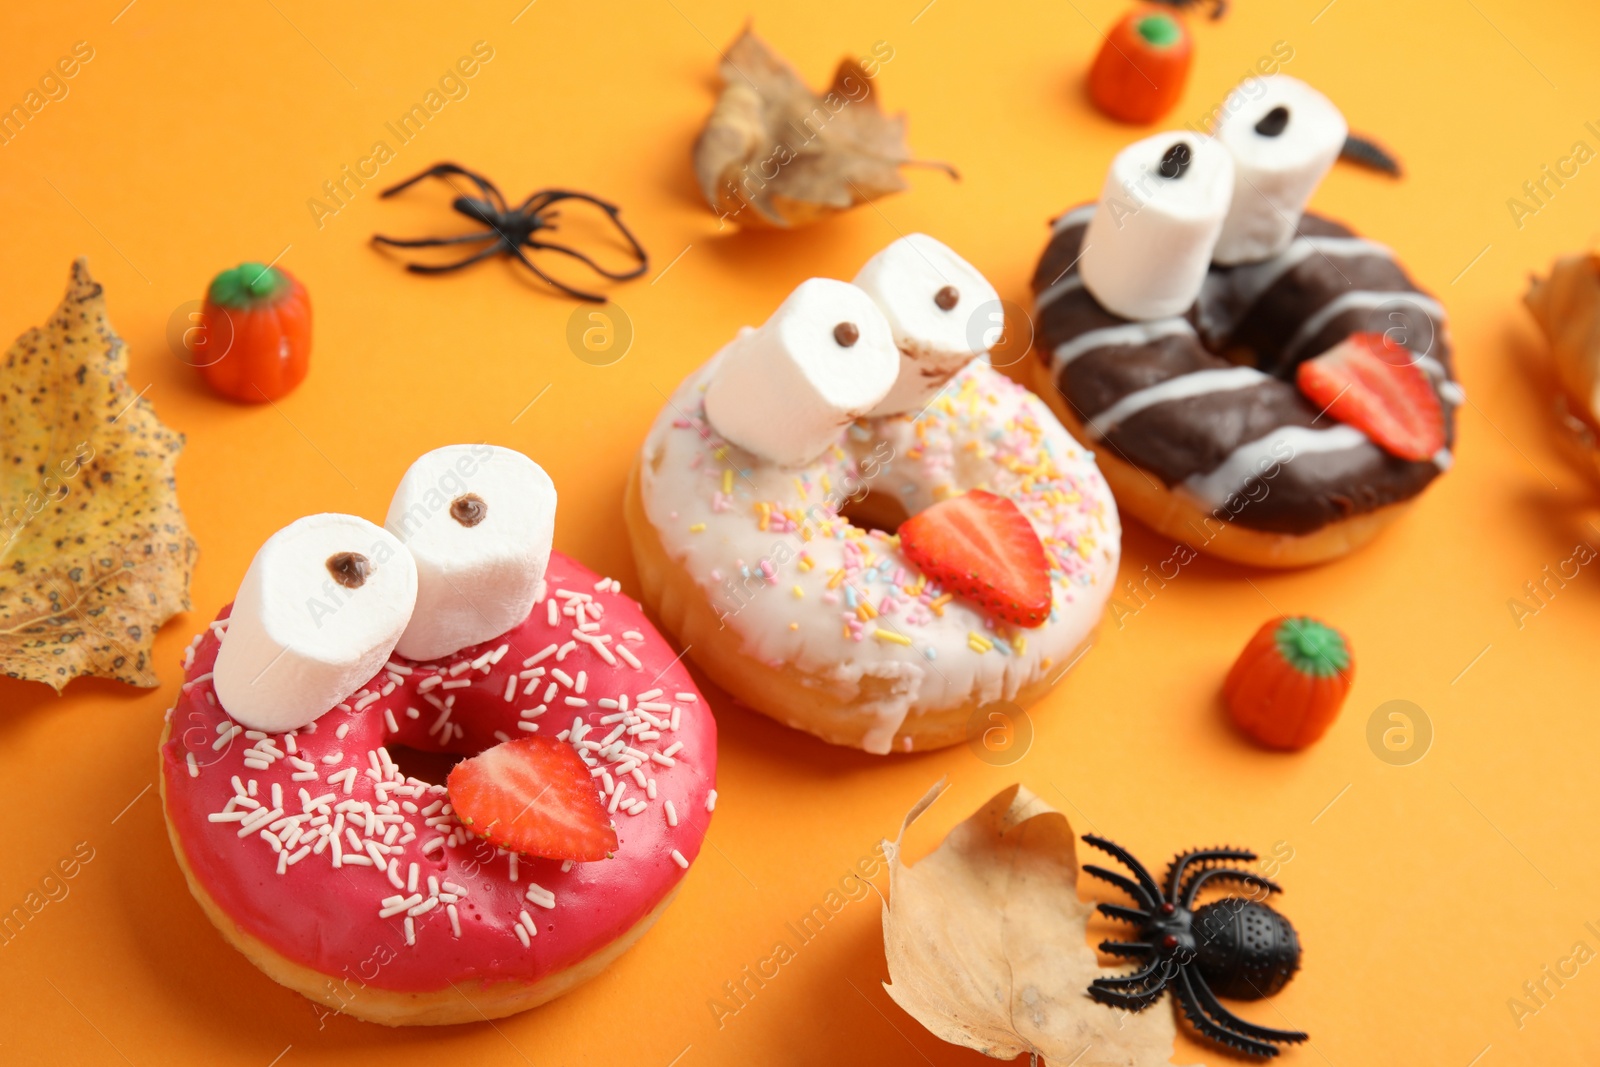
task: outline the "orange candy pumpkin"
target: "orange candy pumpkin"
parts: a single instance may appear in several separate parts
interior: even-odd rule
[[[1341,632],[1315,619],[1303,616],[1277,618],[1263,625],[1246,646],[1224,681],[1223,695],[1230,718],[1240,730],[1266,747],[1284,750],[1299,750],[1318,740],[1336,718],[1350,688],[1354,667],[1349,642]]]
[[[311,308],[308,293],[298,280],[281,268],[255,263],[246,263],[217,275],[210,285],[202,308],[200,326],[191,348],[195,365],[211,390],[235,401],[261,404],[285,396],[303,380],[309,368],[311,337]]]
[[[1154,123],[1173,109],[1183,92],[1192,60],[1193,42],[1181,20],[1150,8],[1140,8],[1126,14],[1108,33],[1088,75],[1088,92],[1092,101],[1105,115],[1125,123],[1140,125]]]

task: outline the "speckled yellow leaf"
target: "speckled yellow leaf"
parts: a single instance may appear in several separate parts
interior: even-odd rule
[[[197,550],[177,501],[173,470],[184,439],[159,421],[150,403],[127,384],[127,348],[107,322],[103,287],[90,276],[85,259],[74,262],[65,299],[46,325],[21,334],[0,365],[0,673],[62,687],[76,675],[97,675],[148,688],[160,684],[150,662],[154,633],[172,614],[189,609],[188,582]]]

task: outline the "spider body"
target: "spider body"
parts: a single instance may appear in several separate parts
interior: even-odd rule
[[[452,163],[440,163],[381,192],[385,199],[426,178],[439,178],[459,189],[453,178],[463,178],[475,185],[479,195],[459,194],[452,202],[453,210],[486,228],[479,232],[438,238],[400,239],[374,234],[373,242],[391,247],[412,248],[489,243],[458,262],[440,264],[408,263],[405,268],[413,273],[434,274],[457,270],[497,254],[510,255],[547,284],[577,299],[603,303],[607,297],[575,288],[549,276],[535,264],[524,249],[552,251],[580,261],[597,274],[610,280],[624,280],[640,276],[648,267],[648,255],[619,217],[620,208],[586,193],[551,188],[533,193],[519,205],[511,206],[490,179]],[[633,270],[619,272],[608,270],[580,250],[535,234],[556,229],[559,213],[553,206],[563,201],[579,201],[599,207],[639,263]]]
[[[1304,1042],[1306,1033],[1258,1026],[1231,1013],[1217,1000],[1218,994],[1236,999],[1259,999],[1280,991],[1298,969],[1301,952],[1298,937],[1289,921],[1261,900],[1233,895],[1196,907],[1195,902],[1205,885],[1225,880],[1271,894],[1282,890],[1268,878],[1225,864],[1256,859],[1254,852],[1225,848],[1187,851],[1175,857],[1161,886],[1128,851],[1096,835],[1085,835],[1083,841],[1115,858],[1134,875],[1134,879],[1091,864],[1081,870],[1127,893],[1139,906],[1099,903],[1101,914],[1136,927],[1134,940],[1101,942],[1101,951],[1140,962],[1141,966],[1130,974],[1094,979],[1088,991],[1093,1000],[1138,1012],[1155,1003],[1169,987],[1184,1015],[1202,1036],[1247,1055],[1265,1058],[1279,1054],[1278,1044]]]

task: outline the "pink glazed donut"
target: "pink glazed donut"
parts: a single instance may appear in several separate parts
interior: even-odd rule
[[[221,708],[210,680],[231,608],[190,644],[181,695],[168,716],[162,743],[162,792],[169,834],[192,893],[224,936],[274,980],[342,1013],[389,1025],[457,1023],[504,1016],[548,1001],[597,973],[629,947],[663,911],[701,847],[715,803],[716,725],[679,656],[617,585],[557,552],[550,557],[545,591],[525,621],[499,637],[461,650],[444,662],[420,663],[395,656],[365,687],[306,727],[278,735],[244,729]],[[589,766],[621,842],[611,858],[584,863],[517,856],[472,836],[453,814],[445,787],[407,775],[385,746],[466,756],[535,732],[572,743]]]

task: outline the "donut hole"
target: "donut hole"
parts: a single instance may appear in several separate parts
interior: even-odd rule
[[[390,742],[385,746],[392,760],[402,774],[436,785],[445,786],[449,774],[456,764],[471,756],[464,753],[422,750]]]
[[[902,501],[890,493],[870,489],[864,496],[847,500],[839,510],[839,514],[856,527],[871,531],[879,531],[889,534],[896,533],[900,525],[909,517],[909,513]]]

